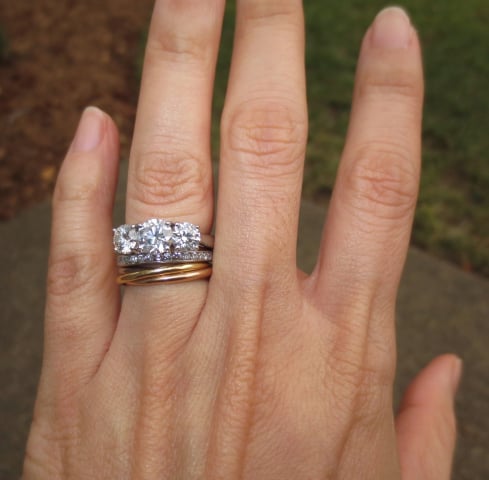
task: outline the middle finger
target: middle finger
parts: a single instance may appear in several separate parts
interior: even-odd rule
[[[242,293],[247,285],[252,285],[252,291],[259,292],[270,272],[279,270],[295,276],[296,264],[295,255],[303,164],[307,135],[307,116],[304,61],[304,24],[301,0],[238,0],[237,19],[234,48],[227,96],[221,124],[221,158],[213,281],[220,291],[231,289]]]

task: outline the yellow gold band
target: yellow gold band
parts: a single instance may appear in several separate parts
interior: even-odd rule
[[[117,279],[118,284],[131,285],[148,285],[158,283],[179,283],[206,278],[212,274],[212,268],[210,264],[206,262],[195,262],[191,263],[180,264],[151,268],[147,268],[135,270],[134,268],[124,268],[119,270],[120,274]]]

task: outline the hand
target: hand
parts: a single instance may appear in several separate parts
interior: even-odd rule
[[[460,361],[450,354],[437,358],[412,382],[396,420],[392,413],[392,389],[395,367],[395,299],[408,244],[418,188],[423,82],[419,42],[406,16],[397,8],[382,12],[365,35],[359,60],[351,121],[316,267],[310,276],[296,270],[296,242],[303,165],[307,135],[302,6],[298,0],[239,0],[233,61],[221,127],[221,156],[213,272],[211,279],[176,285],[129,286],[120,300],[111,242],[111,217],[118,162],[117,129],[108,116],[93,108],[86,110],[59,176],[53,201],[53,220],[45,330],[45,354],[37,401],[24,464],[24,479],[311,479],[440,480],[449,478],[455,437],[453,400],[460,372]],[[210,151],[210,122],[213,79],[224,6],[224,0],[157,0],[149,35],[142,86],[129,169],[126,218],[132,224],[153,217],[190,221],[208,233],[214,219]]]

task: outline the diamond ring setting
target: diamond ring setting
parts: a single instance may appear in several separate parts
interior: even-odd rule
[[[160,254],[197,251],[202,248],[212,249],[213,245],[212,237],[209,235],[201,235],[199,226],[186,222],[173,222],[166,220],[153,218],[138,224],[125,224],[118,227],[113,230],[113,239],[114,251],[119,255],[142,254]]]

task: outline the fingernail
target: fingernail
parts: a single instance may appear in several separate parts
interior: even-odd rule
[[[453,361],[451,383],[453,395],[455,396],[457,392],[460,383],[462,372],[462,364],[463,364],[462,360],[458,357]]]
[[[409,46],[413,33],[413,29],[408,15],[405,10],[399,7],[388,7],[379,12],[373,23],[371,35],[371,42],[374,47],[394,50],[395,49],[405,49]]]
[[[85,109],[81,117],[72,145],[72,151],[77,152],[88,152],[95,149],[101,142],[103,134],[103,124],[104,114],[100,109],[90,106]]]

